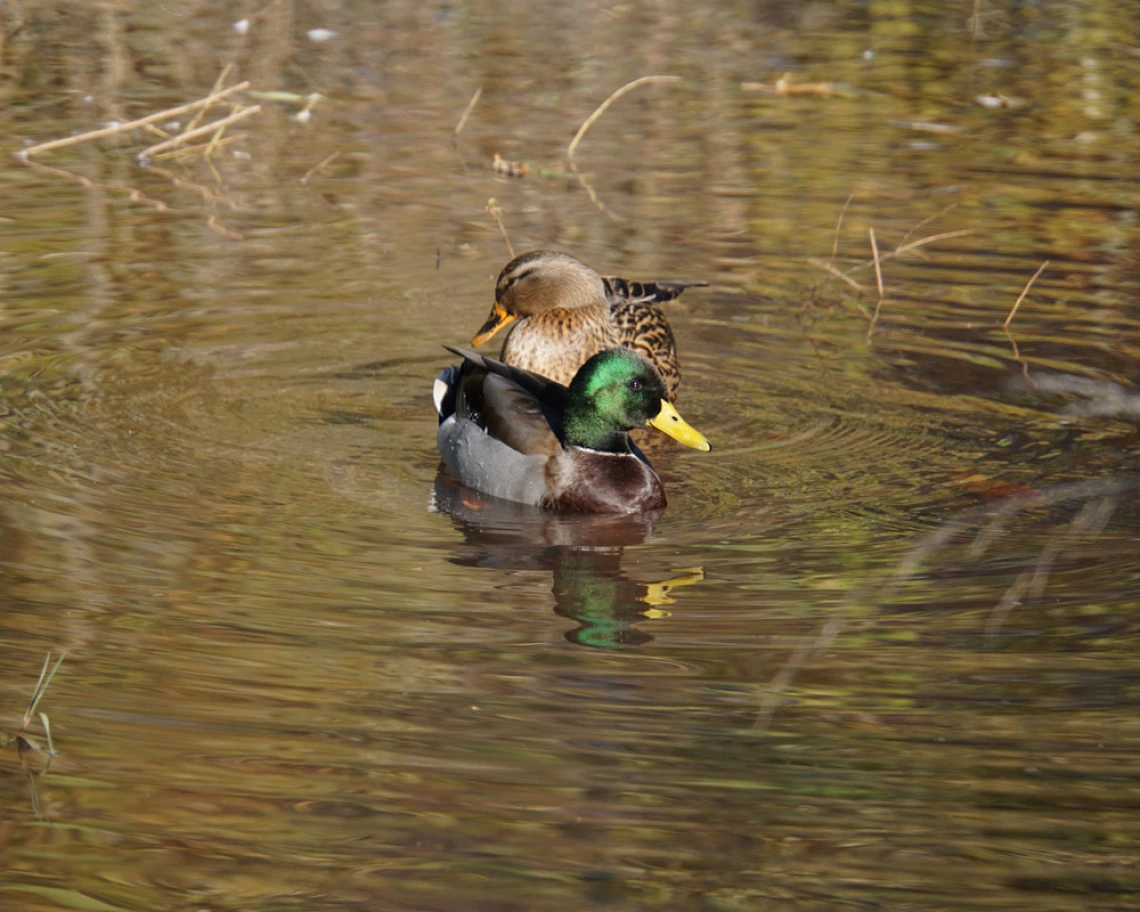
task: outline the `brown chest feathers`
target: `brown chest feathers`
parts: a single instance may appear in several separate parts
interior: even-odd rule
[[[547,310],[521,320],[511,329],[503,347],[501,359],[509,364],[538,373],[567,386],[583,363],[599,351],[621,346],[621,341],[608,315],[608,304],[571,310],[558,308]]]
[[[632,513],[663,509],[668,504],[664,489],[655,471],[642,460],[631,454],[613,454],[571,446],[565,453],[550,459],[546,468],[548,489],[559,493],[547,495],[540,506],[557,511],[591,513]]]

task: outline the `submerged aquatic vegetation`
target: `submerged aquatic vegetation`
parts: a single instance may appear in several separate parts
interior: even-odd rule
[[[36,785],[36,779],[49,771],[53,760],[57,754],[52,740],[50,722],[46,713],[36,711],[40,702],[66,655],[63,652],[52,666],[50,650],[45,659],[38,679],[22,719],[20,729],[10,738],[4,733],[0,732],[0,746],[5,746],[9,743],[14,742],[21,759],[21,764],[28,778],[33,809],[37,817],[42,817]],[[28,733],[28,728],[35,717],[39,719],[47,744],[46,751],[46,761],[37,773],[26,764],[26,755],[30,753],[38,753],[44,750]]]

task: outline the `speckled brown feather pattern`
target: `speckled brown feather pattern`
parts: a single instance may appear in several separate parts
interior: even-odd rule
[[[616,325],[621,345],[644,356],[656,366],[664,379],[670,400],[676,401],[681,375],[674,335],[663,312],[648,302],[615,301],[610,304],[611,319]]]
[[[687,288],[708,284],[694,281],[634,282],[616,277],[601,277],[595,270],[568,254],[539,250],[521,255],[506,266],[498,278],[495,304],[508,318],[496,320],[494,311],[485,326],[510,324],[501,357],[504,362],[545,375],[565,385],[585,361],[600,351],[619,346],[641,353],[662,373],[670,400],[677,398],[681,375],[675,340],[664,313],[653,304],[673,300]]]
[[[504,344],[500,361],[544,375],[566,386],[584,362],[601,351],[625,344],[614,322],[608,305],[570,310],[560,308],[550,309],[520,320],[512,327]]]

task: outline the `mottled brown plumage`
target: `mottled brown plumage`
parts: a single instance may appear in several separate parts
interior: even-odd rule
[[[617,347],[633,350],[647,358],[662,374],[670,400],[675,400],[680,383],[680,370],[674,337],[663,312],[653,305],[674,299],[689,287],[707,285],[703,282],[632,282],[618,277],[603,277],[577,258],[560,252],[538,250],[516,257],[502,271],[496,284],[496,300],[490,315],[471,342],[477,346],[487,341],[503,327],[511,326],[500,356],[505,363],[533,371],[567,385],[582,364],[599,351]]]

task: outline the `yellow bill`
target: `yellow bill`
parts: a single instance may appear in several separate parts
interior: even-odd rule
[[[660,412],[646,424],[656,428],[686,446],[703,451],[709,451],[711,446],[704,436],[685,421],[669,401],[662,399]]]
[[[488,318],[473,338],[471,344],[475,346],[480,346],[489,340],[501,329],[515,320],[517,316],[509,313],[496,301]]]

